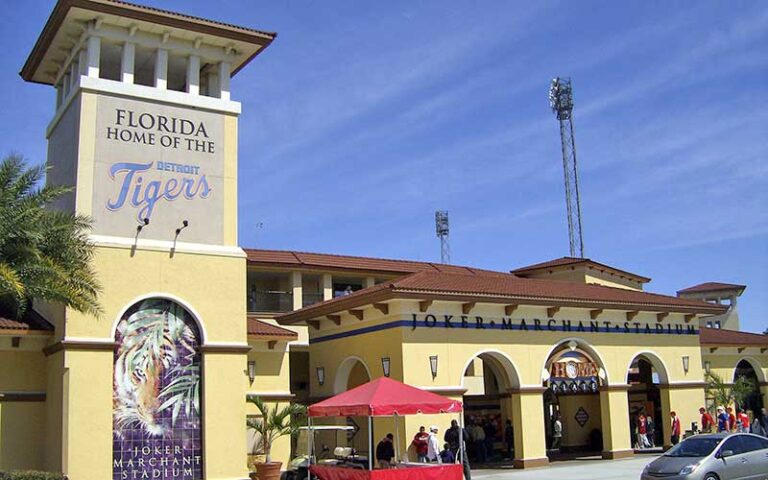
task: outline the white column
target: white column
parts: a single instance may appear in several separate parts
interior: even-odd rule
[[[187,92],[194,95],[199,95],[200,91],[200,57],[196,55],[190,55],[187,65]]]
[[[67,98],[69,94],[70,90],[70,77],[68,72],[67,74],[63,76],[62,80],[62,84],[63,98]]]
[[[60,107],[62,103],[63,99],[63,88],[61,84],[61,83],[56,85],[56,108]]]
[[[364,287],[367,288],[371,287],[375,285],[375,278],[373,277],[366,277],[364,280]]]
[[[101,41],[100,37],[94,36],[89,36],[87,44],[87,77],[97,78],[99,77],[100,59],[100,51]]]
[[[134,82],[135,50],[135,44],[127,41],[123,46],[122,52],[121,69],[121,81],[124,83],[133,84]]]
[[[88,75],[88,51],[84,48],[79,51],[78,58],[78,63],[79,67],[78,72],[79,75]]]
[[[168,68],[168,50],[162,48],[157,50],[155,69],[154,75],[155,81],[155,87],[163,90],[167,88]]]
[[[297,310],[301,309],[303,305],[302,284],[302,276],[301,272],[291,272],[291,284],[292,290],[293,310]]]
[[[230,62],[223,62],[223,61],[219,63],[219,70],[218,74],[219,80],[219,89],[220,93],[219,97],[223,100],[230,100]]]
[[[322,274],[323,294],[323,300],[329,300],[333,298],[333,291],[332,274]]]

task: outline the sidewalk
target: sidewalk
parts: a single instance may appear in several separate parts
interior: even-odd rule
[[[527,470],[507,469],[492,469],[472,470],[472,480],[498,480],[509,478],[516,480],[547,480],[567,474],[568,480],[627,480],[638,479],[645,465],[655,459],[657,455],[643,455],[632,458],[616,460],[583,459],[579,460],[561,461],[554,463],[549,466]]]

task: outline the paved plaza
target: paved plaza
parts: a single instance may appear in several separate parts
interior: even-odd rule
[[[608,461],[596,459],[578,460],[572,460],[554,463],[547,467],[537,468],[528,470],[504,469],[490,469],[476,470],[472,472],[472,480],[500,480],[510,478],[514,480],[549,480],[555,478],[567,478],[571,480],[617,480],[638,479],[645,465],[657,457],[645,454],[634,458]]]

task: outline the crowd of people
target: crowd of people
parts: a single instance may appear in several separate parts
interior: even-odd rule
[[[764,407],[757,413],[738,408],[734,411],[732,407],[717,406],[714,418],[705,407],[698,408],[701,417],[699,433],[723,432],[738,432],[751,433],[768,437],[768,415]],[[654,448],[656,444],[657,427],[652,416],[643,409],[639,409],[635,414],[632,423],[633,448],[638,449]],[[681,439],[681,422],[675,411],[671,411],[669,423],[671,444],[676,445]]]

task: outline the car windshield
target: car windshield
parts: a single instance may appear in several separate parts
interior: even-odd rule
[[[722,439],[714,437],[702,438],[697,438],[689,438],[675,446],[666,453],[665,456],[674,457],[703,457],[708,455],[715,449]]]

